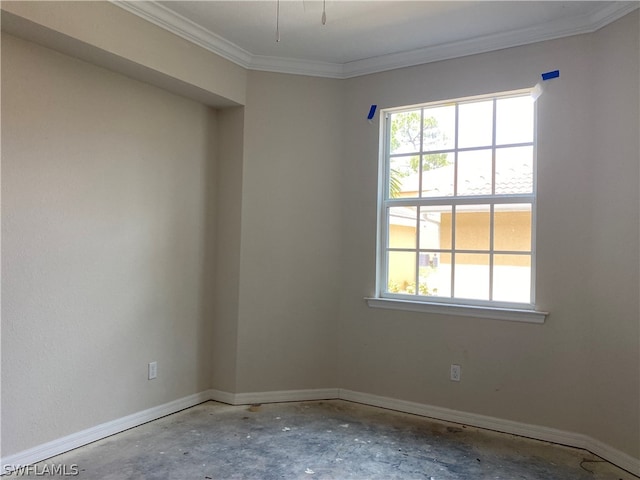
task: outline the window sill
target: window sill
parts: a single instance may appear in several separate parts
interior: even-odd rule
[[[375,298],[367,297],[365,299],[369,307],[398,310],[441,314],[482,318],[540,324],[544,323],[548,313],[525,309],[503,308],[481,306],[461,305],[434,303],[418,302],[384,298]]]

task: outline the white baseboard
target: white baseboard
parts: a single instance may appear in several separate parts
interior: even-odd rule
[[[232,405],[243,405],[263,403],[271,403],[318,400],[335,399],[339,398],[340,389],[319,389],[297,390],[277,391],[257,392],[239,393],[235,394],[217,390],[209,390],[211,393],[211,399],[213,400]]]
[[[243,393],[235,394],[234,405],[252,404],[259,403],[269,403],[318,400],[335,399],[339,398],[340,389],[321,389],[299,390],[277,391]]]
[[[640,477],[640,459],[631,456],[604,443],[590,437],[586,437],[588,441],[587,445],[583,448],[617,466],[639,477]]]
[[[5,465],[30,465],[120,432],[207,401],[212,400],[233,405],[333,399],[341,399],[442,420],[478,427],[584,449],[640,477],[640,460],[588,436],[547,427],[528,424],[429,405],[343,389],[327,389],[296,390],[240,393],[236,394],[213,389],[202,392],[108,422],[0,459],[1,473],[6,473]]]
[[[208,392],[210,396],[210,399],[219,402],[231,405],[235,405],[235,398],[236,394],[218,390],[214,389],[210,389]]]
[[[0,459],[0,463],[2,467],[1,474],[5,474],[12,470],[11,466],[24,466],[36,463],[126,430],[207,401],[211,399],[210,391],[206,391],[175,400],[162,405],[145,410],[111,421],[81,431],[37,446]]]
[[[566,445],[576,446],[583,448],[583,436],[560,430],[517,422],[440,407],[359,392],[347,390],[341,390],[340,398],[346,400],[437,419],[462,424],[538,439]]]
[[[348,390],[341,389],[339,398],[350,401],[433,418],[535,439],[578,448],[584,449],[640,477],[640,460],[599,441],[585,435],[542,426],[534,425],[434,406],[401,400]]]

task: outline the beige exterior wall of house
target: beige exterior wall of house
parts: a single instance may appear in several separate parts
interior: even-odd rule
[[[410,284],[415,281],[415,254],[392,254],[390,255],[388,281],[389,286],[403,290]],[[390,237],[390,244],[395,245],[404,245],[410,248],[411,245],[415,245],[416,229],[413,227],[398,225],[391,225],[389,233]]]
[[[531,252],[531,213],[527,211],[510,211],[508,212],[494,212],[494,250],[505,251]],[[457,212],[456,217],[456,226],[457,230],[456,245],[457,249],[474,250],[488,250],[490,234],[490,216],[488,212]],[[388,279],[390,284],[403,289],[415,282],[415,255],[408,253],[390,255]],[[389,245],[398,247],[411,248],[416,245],[416,228],[404,225],[391,224],[389,230]],[[445,250],[452,249],[451,233],[452,221],[452,213],[443,213],[440,217],[440,248]],[[530,257],[527,255],[495,255],[493,264],[497,266],[530,267]],[[461,253],[456,255],[456,263],[468,265],[489,265],[489,255]],[[441,255],[441,264],[446,265],[450,257]]]

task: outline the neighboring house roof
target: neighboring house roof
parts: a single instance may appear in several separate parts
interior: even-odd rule
[[[507,168],[497,168],[496,175],[496,194],[512,194],[531,193],[533,186],[533,174],[531,162],[514,163]],[[465,164],[458,173],[458,195],[486,195],[491,194],[491,170],[479,162],[475,165]],[[426,171],[422,175],[422,182],[423,196],[452,196],[454,192],[454,164]],[[412,174],[401,179],[401,197],[416,196],[419,189],[419,174]]]
[[[496,194],[516,194],[531,193],[533,186],[533,174],[531,162],[514,162],[509,168],[498,168],[496,175]],[[491,171],[480,164],[474,165],[465,164],[463,170],[459,173],[458,190],[458,195],[491,195]],[[423,197],[452,196],[454,191],[453,182],[455,172],[454,164],[422,172]],[[393,207],[390,216],[390,224],[398,226],[416,227],[416,207]],[[400,197],[417,197],[419,188],[419,177],[417,173],[401,178],[401,186]],[[465,211],[474,211],[473,206],[466,206]],[[430,207],[429,210],[435,212],[439,207]],[[444,206],[442,211],[446,211],[449,207]],[[487,211],[483,208],[475,211]]]

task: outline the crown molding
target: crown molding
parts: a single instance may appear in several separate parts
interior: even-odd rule
[[[255,55],[247,68],[252,70],[312,76],[341,79],[346,78],[344,74],[344,66],[338,63],[322,62],[297,59],[292,59],[283,57],[265,56]]]
[[[531,27],[455,42],[355,61],[344,64],[343,77],[349,78],[396,69],[483,53],[581,34],[592,33],[607,25],[640,7],[640,2],[613,2],[591,16],[585,16],[568,19],[559,19],[540,26]]]
[[[115,5],[199,46],[247,69],[252,70],[341,79],[351,78],[385,71],[482,53],[581,34],[594,32],[640,7],[640,1],[611,2],[593,14],[567,19],[554,20],[545,24],[471,39],[385,55],[349,62],[344,64],[278,57],[254,55],[222,37],[211,32],[190,20],[153,1],[109,0]]]
[[[605,26],[613,22],[639,8],[640,8],[640,2],[636,1],[612,2],[610,3],[590,17],[591,29],[592,32],[596,31]]]
[[[119,0],[110,0],[111,3],[180,37],[220,56],[245,68],[249,68],[254,55],[220,36],[213,33],[194,22],[153,1]]]

